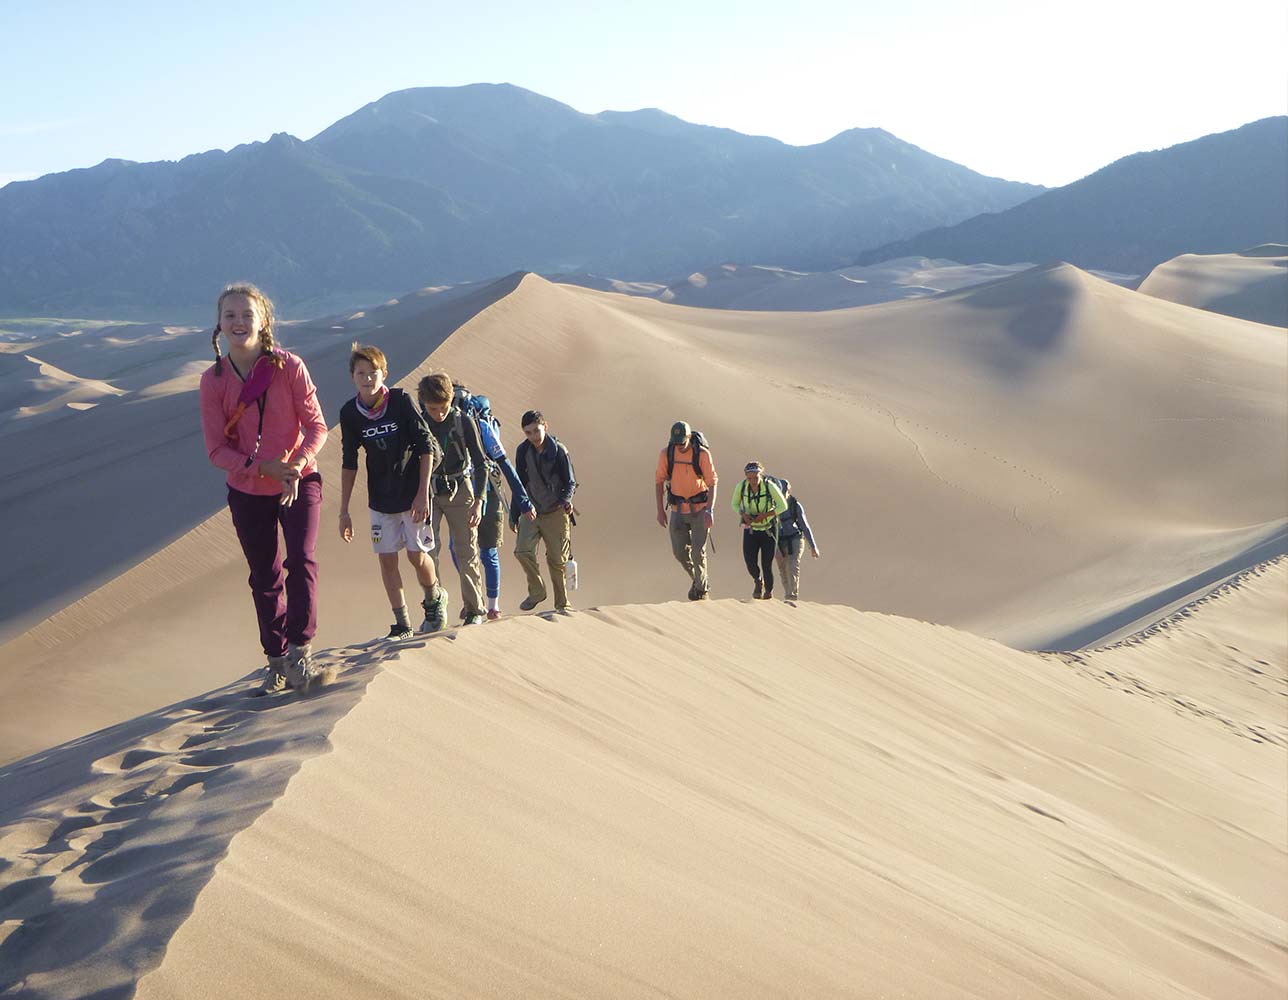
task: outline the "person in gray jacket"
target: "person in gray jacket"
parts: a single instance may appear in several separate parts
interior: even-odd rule
[[[776,557],[779,573],[784,582],[784,599],[790,601],[799,600],[800,567],[802,540],[809,544],[813,558],[819,558],[820,552],[805,514],[805,509],[793,492],[790,481],[782,480],[782,487],[788,503],[787,509],[779,516],[779,527],[778,550]]]

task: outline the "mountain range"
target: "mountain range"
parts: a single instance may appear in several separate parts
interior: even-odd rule
[[[942,257],[965,263],[1005,264],[1062,260],[1084,268],[1098,268],[1143,275],[1157,265],[1181,254],[1227,254],[1264,244],[1288,242],[1288,116],[1276,116],[1164,149],[1127,156],[1080,180],[1000,212],[989,213],[860,254],[852,262],[867,265],[909,256]]]
[[[246,277],[258,282],[284,306],[366,304],[423,285],[488,278],[517,269],[554,273],[577,271],[669,280],[721,260],[843,262],[858,251],[1020,203],[1044,189],[989,177],[921,150],[880,129],[851,129],[815,146],[794,147],[770,138],[689,123],[656,109],[588,114],[510,84],[392,92],[305,141],[284,133],[227,151],[208,151],[173,162],[137,163],[115,160],[0,188],[0,314],[57,313],[205,306],[223,282]]]

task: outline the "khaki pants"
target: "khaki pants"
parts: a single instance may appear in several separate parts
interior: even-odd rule
[[[704,511],[686,512],[671,510],[668,529],[674,556],[691,578],[694,592],[705,593],[709,590],[706,545],[709,530]]]
[[[518,521],[518,534],[513,554],[523,567],[527,580],[529,599],[536,601],[545,600],[547,592],[538,567],[536,552],[538,539],[544,540],[546,560],[557,610],[569,607],[564,574],[564,565],[570,557],[570,520],[566,511],[560,508],[552,512],[538,515],[535,522],[521,516]]]
[[[799,595],[800,567],[804,536],[798,535],[791,538],[780,540],[776,560],[784,585],[784,600],[797,600]]]
[[[473,497],[471,485],[467,481],[461,483],[452,499],[439,496],[433,498],[431,519],[436,545],[433,553],[441,584],[444,580],[439,559],[449,549],[440,532],[442,519],[446,518],[461,584],[461,599],[464,610],[469,614],[481,613],[483,605],[482,570],[479,554],[477,527],[470,527],[469,518]]]

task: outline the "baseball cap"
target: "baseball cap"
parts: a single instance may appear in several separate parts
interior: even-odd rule
[[[678,421],[672,425],[670,436],[670,442],[678,444],[682,444],[692,431],[690,427],[685,421]]]

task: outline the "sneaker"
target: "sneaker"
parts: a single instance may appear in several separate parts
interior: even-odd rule
[[[709,599],[709,590],[703,590],[698,593],[696,600],[702,601]]]
[[[395,622],[390,628],[389,633],[384,637],[388,641],[398,641],[412,638],[415,634],[410,625],[405,625]]]
[[[425,618],[420,628],[421,633],[430,633],[440,631],[445,625],[448,602],[448,593],[442,586],[438,586],[435,598],[422,601],[422,606],[425,612]]]
[[[575,609],[570,605],[564,605],[556,608],[556,613],[563,615],[571,615]]]
[[[486,617],[489,622],[499,621],[501,615],[498,609],[492,609],[487,611]]]
[[[266,668],[266,676],[260,687],[251,692],[255,696],[262,696],[278,694],[287,689],[287,660],[285,656],[269,656]]]
[[[311,644],[307,643],[301,646],[289,645],[287,655],[286,684],[292,688],[297,689],[305,689],[316,679],[319,673],[311,654]]]
[[[473,612],[466,615],[463,622],[463,625],[473,625],[483,623],[487,620],[485,616],[482,612]]]
[[[547,598],[544,596],[537,598],[530,596],[521,601],[519,606],[522,611],[530,611],[534,609]]]
[[[755,581],[753,592],[753,599],[762,599],[763,593],[763,581],[758,578]]]

